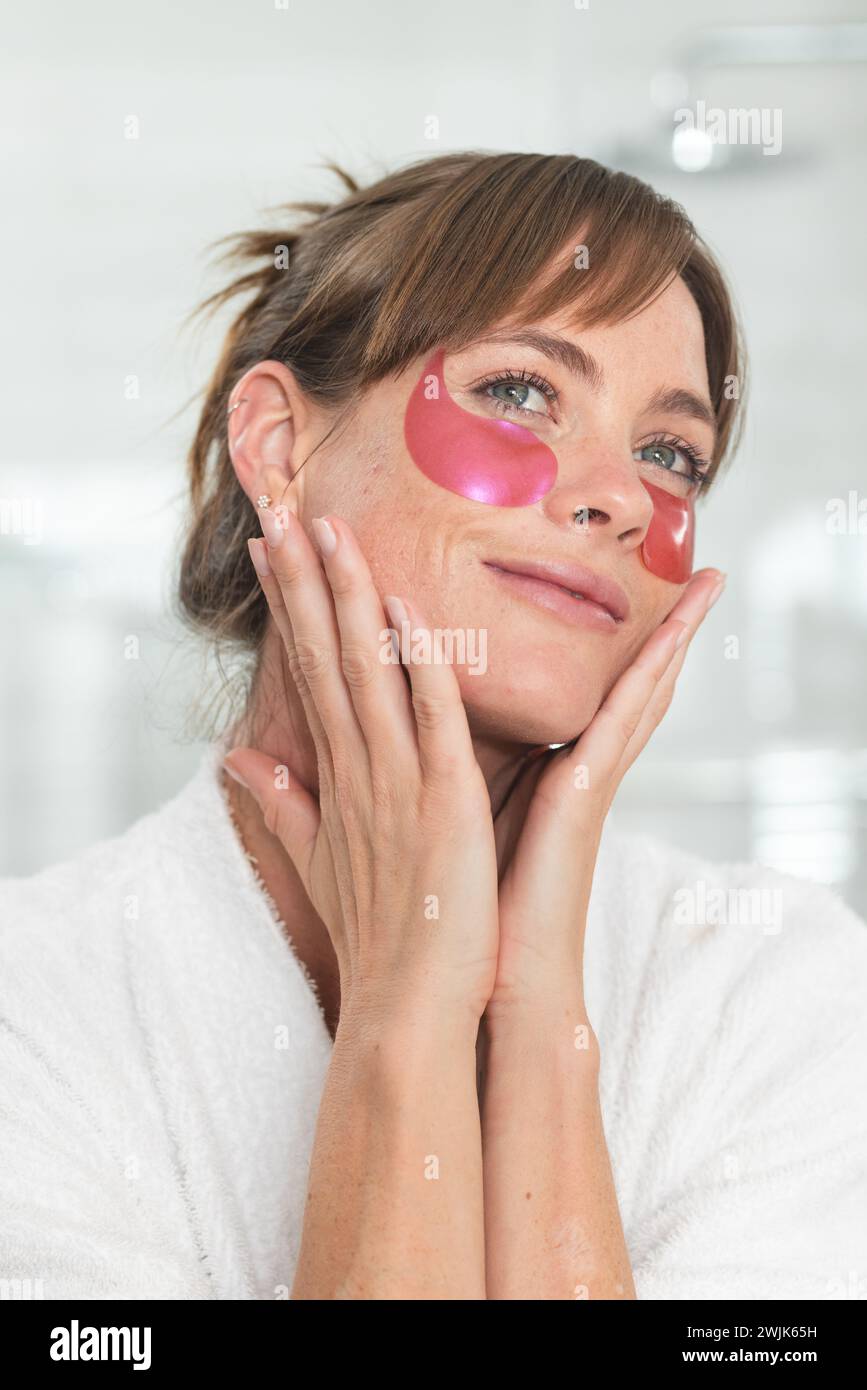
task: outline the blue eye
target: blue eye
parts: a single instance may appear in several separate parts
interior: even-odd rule
[[[537,388],[531,386],[526,383],[506,380],[493,384],[489,389],[491,395],[496,399],[500,400],[517,409],[544,410],[545,404],[544,398]]]
[[[498,411],[503,413],[543,415],[550,417],[549,403],[556,400],[556,391],[547,381],[531,372],[504,370],[498,374],[490,376],[473,388],[473,393],[493,402]]]
[[[656,443],[643,446],[639,453],[649,461],[655,463],[672,471],[687,471],[685,470],[677,470],[676,465],[679,455],[679,451],[670,445],[663,443]]]
[[[633,457],[652,464],[671,473],[684,477],[695,483],[701,482],[708,467],[708,461],[703,459],[696,449],[685,441],[680,439],[657,439],[640,446]]]

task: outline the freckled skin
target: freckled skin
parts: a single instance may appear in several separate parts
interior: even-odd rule
[[[580,425],[558,449],[558,477],[547,495],[528,507],[497,507],[458,496],[425,477],[411,459],[404,436],[405,407],[429,354],[360,395],[347,421],[313,452],[335,421],[297,398],[294,457],[309,458],[296,480],[300,514],[306,518],[332,512],[349,520],[368,559],[378,590],[414,599],[433,626],[487,630],[487,672],[479,677],[457,668],[473,735],[510,745],[566,742],[586,727],[608,690],[677,601],[684,586],[653,575],[642,561],[641,550],[654,510],[632,455],[636,439],[657,428],[682,433],[675,422],[642,417],[643,404],[660,388],[679,387],[708,394],[703,332],[699,310],[680,279],[626,323],[577,330],[561,315],[538,321],[535,326],[567,336],[598,359],[606,377],[604,390],[573,395],[571,410]],[[618,582],[630,599],[630,618],[614,633],[602,633],[572,626],[507,592],[482,562],[496,557],[576,562]],[[460,400],[459,382],[493,374],[496,367],[527,367],[552,380],[552,364],[533,351],[474,347],[444,358],[448,389]],[[572,519],[578,507],[596,508],[603,517],[581,532]],[[570,381],[561,369],[555,384],[566,391]]]
[[[408,400],[404,420],[404,438],[411,458],[426,477],[439,486],[465,498],[494,506],[527,507],[542,499],[555,484],[558,470],[556,454],[535,433],[512,420],[479,417],[454,402],[444,382],[444,353],[441,348],[428,359]],[[694,510],[690,499],[682,499],[643,480],[653,504],[653,513],[641,550],[641,559],[650,572],[670,582],[684,584],[691,574],[694,539]]]

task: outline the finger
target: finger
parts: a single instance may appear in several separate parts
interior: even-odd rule
[[[540,780],[536,801],[563,817],[573,831],[577,819],[599,819],[600,797],[602,814],[606,813],[620,780],[653,731],[668,706],[674,681],[683,663],[688,644],[701,620],[721,591],[724,580],[718,571],[708,570],[695,575],[670,615],[649,637],[636,658],[616,682],[590,724],[572,748],[561,750]],[[571,796],[574,787],[591,795]]]
[[[603,777],[616,767],[677,648],[689,634],[685,624],[673,619],[667,621],[651,637],[625,672],[619,677],[576,746],[575,752],[579,760],[587,764],[596,778]]]
[[[268,557],[267,542],[262,538],[252,538],[247,541],[248,551],[262,589],[264,593],[273,619],[286,647],[294,647],[291,625],[278,583],[271,569]]]
[[[688,603],[681,601],[673,611],[672,617],[677,614],[687,627],[687,635],[676,649],[640,719],[637,727],[624,752],[621,776],[643,749],[670,706],[677,680],[686,658],[692,638],[724,588],[725,578],[716,571],[708,571],[709,580],[696,587],[688,597]]]
[[[318,555],[297,518],[288,510],[281,525],[271,511],[264,511],[260,514],[268,550],[268,561],[277,583],[291,625],[293,649],[287,652],[296,680],[302,678],[312,700],[334,760],[338,757],[352,759],[365,756],[364,743],[347,686],[341,670],[339,636],[331,593]]]
[[[686,623],[692,636],[710,608],[720,595],[725,583],[726,575],[715,569],[705,569],[694,574],[669,615],[669,619],[676,619]]]
[[[232,750],[223,759],[227,772],[249,790],[263,813],[266,828],[279,839],[288,853],[307,891],[310,883],[310,863],[320,824],[320,811],[315,798],[284,764],[275,762],[273,757],[253,749],[240,747]]]
[[[371,754],[380,753],[391,759],[399,749],[415,752],[416,740],[407,683],[393,656],[393,647],[383,608],[364,555],[349,525],[341,518],[331,516],[314,519],[312,526],[331,591],[340,639],[341,668],[361,728]]]
[[[270,566],[267,542],[259,538],[248,540],[248,550],[268,605],[271,616],[282,638],[291,677],[298,693],[317,756],[319,783],[322,787],[328,785],[333,774],[331,752],[321,719],[298,663],[291,623],[280,586]]]
[[[674,657],[690,640],[709,607],[721,591],[724,580],[718,571],[708,570],[694,577],[665,622],[653,633],[632,663],[615,684],[588,730],[587,744],[596,746],[598,754],[606,764],[621,742],[618,760],[636,731],[667,672]]]
[[[539,779],[527,822],[527,830],[547,847],[544,852],[566,853],[566,845],[576,849],[575,835],[580,833],[585,849],[603,821],[616,785],[616,774],[624,752],[657,683],[672,658],[676,643],[685,637],[687,630],[683,622],[675,620],[657,629],[629,668],[623,673],[576,744],[558,751]],[[561,834],[551,835],[551,825],[559,825]]]
[[[476,763],[471,736],[456,674],[447,661],[430,628],[416,606],[396,596],[386,596],[385,603],[393,626],[407,637],[400,650],[408,656],[406,668],[409,677],[420,765],[423,777],[434,781],[447,774],[462,762],[468,767]]]

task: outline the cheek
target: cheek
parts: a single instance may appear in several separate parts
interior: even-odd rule
[[[409,454],[420,471],[435,484],[466,498],[496,506],[530,506],[549,492],[556,481],[557,462],[552,450],[526,428],[506,420],[483,419],[459,407],[446,390],[442,370],[443,351],[439,350],[428,362],[409,399],[404,422],[404,435]]]
[[[523,507],[532,505],[552,490],[557,476],[557,460],[552,450],[527,429],[511,421],[480,418],[457,405],[446,390],[443,373],[443,349],[431,356],[410,396],[404,418],[404,437],[410,457],[423,475],[442,488],[467,499],[501,507]],[[694,515],[692,498],[679,499],[644,481],[655,508],[640,554],[647,569],[658,577],[675,584],[685,583],[691,574],[694,540]]]

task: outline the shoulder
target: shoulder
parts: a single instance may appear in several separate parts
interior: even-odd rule
[[[6,1096],[19,1077],[23,1086],[89,1085],[105,1106],[109,1083],[123,1077],[130,1088],[146,1068],[138,1037],[138,986],[143,977],[159,978],[191,898],[198,898],[198,915],[208,921],[208,900],[201,895],[207,881],[205,849],[214,818],[208,811],[214,791],[208,754],[178,793],[157,809],[139,818],[125,831],[29,876],[0,879],[0,1071]]]
[[[171,893],[188,875],[191,860],[207,852],[216,826],[220,832],[226,813],[220,809],[215,775],[216,749],[206,748],[195,770],[177,792],[153,810],[141,816],[123,832],[90,845],[73,856],[51,864],[30,875],[0,877],[0,952],[29,952],[33,938],[46,933],[61,951],[65,946],[86,950],[87,940],[114,932],[119,922],[134,919],[137,909],[146,909],[149,900],[156,908],[159,894]]]
[[[171,1181],[171,1155],[162,1136],[161,1101],[143,1009],[158,1007],[169,977],[166,944],[177,936],[184,889],[190,877],[200,890],[203,875],[190,865],[200,831],[206,835],[199,770],[174,797],[121,833],[30,876],[0,879],[0,1259],[6,1272],[44,1287],[44,1297],[209,1297],[187,1234],[184,1212]]]
[[[863,1004],[867,990],[867,925],[832,888],[750,862],[714,862],[665,844],[651,836],[618,834],[609,838],[588,926],[588,948],[597,955],[592,977],[603,1013],[618,1036],[641,1028],[641,1018],[651,1012],[673,1049],[686,1046],[690,1056],[703,1049],[718,1049],[722,1040],[762,1035],[761,1060],[767,1066],[777,1051],[793,1048],[825,1032],[840,1044],[862,1034],[867,1017]],[[863,1065],[864,1056],[854,1058],[852,1065]]]
[[[614,945],[606,956],[605,1029],[611,1048],[607,1086],[608,1127],[640,1297],[845,1297],[867,1233],[867,926],[832,889],[751,863],[714,863],[648,837],[617,835],[609,841],[597,933],[607,929]]]
[[[600,928],[619,944],[626,973],[656,974],[662,980],[712,971],[713,994],[729,997],[734,987],[758,988],[763,980],[777,988],[785,975],[791,983],[810,981],[813,998],[833,989],[836,998],[862,999],[867,975],[867,926],[832,887],[788,875],[754,862],[711,861],[646,835],[616,833],[606,838],[592,904]]]
[[[184,876],[184,861],[189,849],[188,837],[180,833],[182,811],[201,773],[196,773],[181,791],[157,809],[141,817],[120,834],[95,843],[70,858],[56,862],[28,876],[0,878],[0,1000],[8,1001],[26,983],[68,993],[73,982],[86,993],[92,985],[101,990],[122,961],[120,951],[125,925],[162,908]]]

